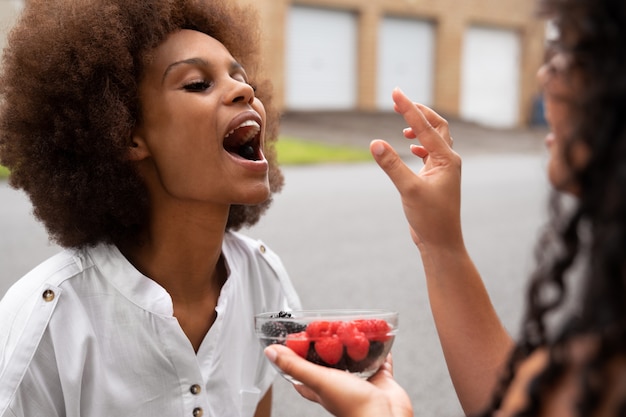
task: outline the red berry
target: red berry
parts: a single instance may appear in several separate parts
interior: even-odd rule
[[[307,333],[303,331],[303,332],[288,334],[286,340],[286,346],[292,350],[300,356],[306,358],[309,347],[310,341],[308,337],[307,338]]]
[[[383,342],[389,340],[390,336],[388,336],[388,333],[391,329],[389,325],[385,320],[379,319],[363,319],[361,320],[356,320],[355,324],[358,329],[365,334],[368,339],[374,341],[381,341]]]
[[[338,363],[341,359],[343,355],[343,345],[337,336],[332,336],[328,337],[323,337],[315,341],[314,347],[316,352],[321,359],[325,362],[330,365],[334,365]]]
[[[316,321],[308,324],[306,331],[307,335],[312,339],[316,339],[322,337],[328,337],[334,335],[334,326],[331,322],[327,321]]]
[[[341,322],[338,326],[336,332],[337,335],[344,344],[356,333],[361,333],[356,326],[355,322],[351,321]]]
[[[352,360],[356,361],[360,361],[365,359],[369,353],[370,343],[363,333],[358,334],[354,334],[350,340],[349,339],[349,344],[346,344],[346,350],[348,355]]]

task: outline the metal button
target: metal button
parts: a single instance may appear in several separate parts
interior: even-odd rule
[[[263,245],[261,245],[259,249],[260,249],[260,252],[264,254],[266,251],[266,247]]]
[[[196,407],[193,411],[193,417],[202,417],[203,415],[203,409],[199,407]]]
[[[190,387],[190,392],[194,395],[198,395],[201,391],[201,386],[197,384],[195,384]]]
[[[55,297],[55,295],[54,291],[47,289],[49,290],[45,290],[42,294],[42,298],[47,302],[51,302]]]

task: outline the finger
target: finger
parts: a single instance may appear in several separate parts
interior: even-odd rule
[[[373,140],[370,145],[370,150],[374,158],[378,164],[389,177],[399,191],[401,192],[415,180],[418,178],[413,172],[401,159],[392,147],[386,142],[382,140]]]
[[[300,384],[295,384],[293,385],[296,391],[304,398],[308,400],[313,402],[320,403],[321,401],[318,395],[311,389],[308,386]]]
[[[449,126],[447,121],[432,109],[420,103],[414,103],[420,110],[424,115],[429,123],[441,134],[444,139],[450,138]]]
[[[391,352],[387,355],[385,362],[385,364],[392,376],[393,374],[393,358]]]
[[[417,137],[413,131],[412,128],[408,127],[408,128],[403,129],[403,134],[405,138],[410,139],[416,139]]]
[[[428,156],[428,152],[423,146],[415,145],[411,145],[410,149],[411,153],[423,159],[427,157]]]
[[[319,388],[327,377],[327,373],[328,369],[314,364],[305,360],[290,349],[284,346],[278,345],[270,345],[264,351],[267,357],[281,370],[310,388],[297,390],[303,393],[309,399],[315,400],[316,396],[313,392],[318,392]]]
[[[411,128],[406,128],[403,130],[403,134],[406,139],[416,139],[417,137]],[[452,137],[447,134],[442,136],[447,142],[451,149],[453,147],[454,141]],[[447,124],[446,127],[441,129],[444,129],[449,132],[449,130],[447,126]]]
[[[392,94],[395,104],[396,111],[401,114],[421,143],[430,153],[437,152],[444,152],[449,150],[449,145],[442,136],[428,120],[426,114],[414,103],[404,95],[401,90],[395,89]],[[436,123],[445,123],[445,121],[434,112],[427,112]]]

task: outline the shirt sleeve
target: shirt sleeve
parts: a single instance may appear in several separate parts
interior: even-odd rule
[[[34,295],[35,299],[32,304],[26,303],[33,308],[20,308],[15,310],[11,320],[8,320],[9,324],[4,324],[1,329],[0,362],[0,416],[15,416],[18,410],[9,408],[14,401],[35,354],[62,292],[61,288],[46,284]],[[0,310],[4,313],[9,301],[3,300]],[[22,316],[28,318],[21,321]],[[44,380],[42,386],[46,385]]]

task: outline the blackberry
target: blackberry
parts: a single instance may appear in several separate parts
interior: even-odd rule
[[[291,318],[291,313],[285,311],[281,311],[276,314],[270,315],[270,318]]]
[[[280,339],[283,339],[288,333],[288,332],[284,325],[280,322],[267,322],[262,325],[261,330],[265,336],[271,339],[268,341],[270,344],[277,343],[281,343],[284,341]]]
[[[315,343],[313,342],[314,343],[310,343],[309,348],[306,359],[311,362],[320,365],[328,366],[319,356],[314,347]]]
[[[281,323],[289,334],[294,333],[298,333],[303,331],[307,328],[306,324],[291,320],[284,320],[276,323]]]
[[[385,346],[383,342],[377,341],[371,341],[370,344],[370,348],[368,354],[368,358],[370,359],[374,358],[374,359],[380,356],[384,350]]]
[[[366,370],[374,364],[380,357],[385,347],[384,342],[375,341],[371,341],[368,356],[364,359],[360,361],[354,361],[348,356],[346,360],[347,365],[347,369],[351,372],[362,372]]]

